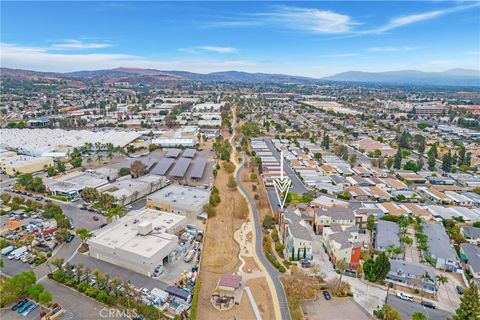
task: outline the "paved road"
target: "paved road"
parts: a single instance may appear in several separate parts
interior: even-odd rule
[[[285,160],[284,163],[284,169],[287,174],[291,180],[292,182],[291,189],[289,189],[293,192],[301,194],[308,192],[308,190],[304,185],[300,179],[286,162]],[[281,161],[280,157],[281,157],[280,153],[276,150],[272,143],[270,139],[264,139],[265,142],[275,158],[280,162]]]
[[[254,201],[249,194],[241,182],[240,174],[245,162],[245,158],[241,164],[240,169],[237,171],[236,178],[239,187],[246,196],[249,202],[252,209],[253,213],[255,228],[255,235],[256,239],[255,246],[256,253],[259,259],[264,266],[266,270],[269,274],[274,284],[279,302],[281,311],[282,320],[286,320],[291,319],[288,307],[286,296],[283,287],[281,283],[280,278],[281,273],[276,270],[269,262],[265,257],[262,246],[262,236],[263,238],[261,223],[260,224],[259,214],[256,208]]]
[[[421,312],[425,314],[429,320],[443,320],[448,319],[453,314],[443,310],[437,309],[433,309],[427,308],[418,303],[405,301],[398,298],[394,295],[389,294],[388,300],[388,304],[390,305],[400,313],[402,319],[407,320],[411,319],[411,315],[416,312]]]

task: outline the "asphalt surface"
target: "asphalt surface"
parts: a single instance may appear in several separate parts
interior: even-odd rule
[[[420,312],[426,315],[429,320],[443,320],[447,319],[453,315],[446,311],[438,309],[433,309],[427,308],[416,302],[410,302],[402,300],[394,295],[389,294],[388,299],[388,304],[399,312],[403,320],[407,320],[411,319],[411,315],[416,312]]]
[[[291,180],[292,182],[291,186],[290,191],[301,194],[305,193],[309,191],[304,185],[300,179],[286,162],[285,160],[284,162],[284,169],[288,176]],[[280,164],[281,159],[281,155],[280,154],[275,148],[270,139],[264,139],[269,149]]]
[[[287,300],[280,278],[281,273],[276,270],[269,262],[266,258],[263,251],[262,244],[262,240],[263,234],[258,212],[255,205],[254,201],[249,194],[241,182],[240,174],[245,162],[245,157],[243,162],[242,160],[240,169],[237,171],[236,178],[239,187],[246,196],[249,202],[252,209],[253,213],[255,228],[255,236],[257,240],[255,243],[255,247],[256,253],[259,259],[264,266],[266,270],[271,278],[275,287],[280,307],[282,320],[287,320],[291,319],[288,307]]]

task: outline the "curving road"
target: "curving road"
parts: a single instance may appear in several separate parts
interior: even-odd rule
[[[280,307],[281,315],[281,320],[287,320],[291,319],[290,313],[288,307],[286,296],[280,278],[281,273],[274,268],[266,258],[263,251],[262,244],[263,235],[262,230],[261,223],[259,218],[259,214],[256,208],[254,201],[249,194],[246,189],[241,182],[241,170],[243,169],[245,161],[245,156],[243,156],[243,160],[236,174],[236,178],[238,185],[240,189],[244,194],[249,202],[254,217],[255,235],[256,240],[255,243],[255,248],[256,254],[260,261],[264,266],[269,275],[273,282],[279,303]]]

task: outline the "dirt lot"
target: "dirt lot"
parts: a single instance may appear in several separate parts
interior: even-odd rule
[[[230,274],[239,271],[240,261],[238,257],[240,249],[234,238],[235,231],[241,227],[244,222],[248,221],[248,206],[246,201],[238,190],[232,191],[226,186],[230,175],[235,173],[228,173],[223,167],[223,163],[219,163],[221,167],[215,180],[215,185],[219,191],[221,201],[215,209],[216,215],[208,219],[205,234],[200,272],[202,281],[199,295],[197,319],[243,319],[248,320],[256,318],[246,292],[243,295],[239,305],[234,307],[230,310],[221,312],[214,308],[210,302],[211,296],[222,274]],[[261,313],[263,319],[274,319],[274,312],[271,294],[266,279],[262,278],[248,280],[247,284],[250,288]],[[245,257],[246,269],[259,270],[252,257]],[[223,127],[223,137],[229,140],[229,132]],[[239,156],[234,149],[231,158],[235,159]],[[251,240],[252,234],[248,234],[247,239]],[[269,209],[268,200],[265,206]],[[266,194],[260,197],[266,199]]]
[[[261,314],[261,318],[265,320],[270,319],[274,319],[275,317],[273,306],[272,299],[267,282],[265,278],[259,278],[255,279],[247,280],[246,284],[250,289],[254,297],[256,303],[259,309]]]
[[[303,312],[306,320],[318,320],[322,319],[337,320],[366,320],[370,319],[366,312],[350,298],[334,298],[328,302],[321,295],[317,300],[305,302],[302,305]]]
[[[229,311],[219,312],[211,305],[210,298],[221,275],[226,273],[230,274],[237,271],[240,261],[238,258],[239,248],[233,237],[234,233],[246,219],[248,212],[248,208],[244,199],[238,191],[232,191],[228,189],[227,184],[229,174],[222,168],[219,172],[214,184],[219,190],[221,201],[216,208],[216,216],[208,219],[203,248],[203,255],[201,263],[202,284],[199,296],[198,309],[198,315],[199,319],[224,319],[230,313],[238,318],[241,313],[235,313],[234,310],[243,308],[243,301],[251,309],[249,301],[242,298],[241,305]]]

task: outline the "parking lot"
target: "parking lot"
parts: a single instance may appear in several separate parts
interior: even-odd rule
[[[5,309],[1,314],[3,319],[15,320],[36,319],[40,319],[40,317],[41,307],[37,304],[35,303],[36,306],[34,310],[30,311],[27,315],[25,315],[21,313],[20,314],[18,310],[13,311],[9,308]],[[33,300],[32,303],[34,303]]]
[[[367,320],[371,318],[361,307],[350,298],[333,298],[329,301],[325,300],[322,295],[319,298],[313,301],[304,302],[302,305],[302,309],[306,320],[318,320],[322,319],[337,320]]]

